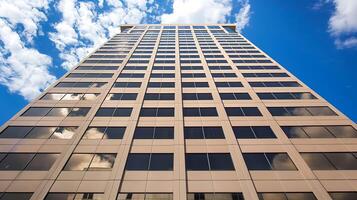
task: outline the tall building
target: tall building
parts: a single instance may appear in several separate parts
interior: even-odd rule
[[[357,199],[357,125],[235,30],[235,24],[213,24],[183,25],[175,24],[170,25],[122,25],[120,33],[110,39],[2,126],[0,132],[0,200],[17,199],[71,200],[75,199],[160,200],[259,200],[346,200]]]

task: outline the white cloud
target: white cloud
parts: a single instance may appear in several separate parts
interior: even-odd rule
[[[11,29],[11,26],[4,20],[0,18],[0,38],[4,45],[5,46],[1,49],[0,60],[1,67],[0,70],[0,83],[8,87],[9,91],[18,93],[28,100],[35,98],[38,95],[53,82],[56,78],[49,73],[48,68],[51,63],[51,58],[46,55],[40,53],[35,49],[31,48],[27,48],[21,40],[19,35]]]
[[[173,12],[168,14],[163,14],[161,17],[161,22],[164,23],[227,23],[228,19],[231,14],[233,4],[231,0],[174,0],[173,5]],[[249,23],[250,16],[251,14],[249,0],[239,0],[234,2],[235,4],[241,6],[238,13],[234,15],[238,31],[240,31],[246,27]]]
[[[335,10],[333,14],[329,20],[329,31],[331,35],[335,38],[335,43],[338,48],[348,48],[357,46],[356,38],[357,30],[357,0],[333,0],[334,6],[335,6]]]
[[[52,62],[50,57],[33,48],[33,38],[41,32],[39,23],[47,19],[45,12],[48,8],[48,0],[33,0],[29,1],[23,0],[2,0],[0,4],[0,84],[4,85],[8,88],[10,92],[22,95],[25,99],[29,100],[35,97],[50,84],[55,80],[55,77],[49,73],[48,69]],[[22,29],[16,30],[19,25],[24,28]]]
[[[249,25],[249,22],[251,13],[250,9],[251,7],[249,3],[249,0],[244,0],[240,1],[242,7],[241,7],[239,11],[235,17],[236,22],[237,26],[237,31],[240,32],[248,25]]]
[[[175,0],[173,4],[173,13],[167,14],[163,14],[161,17],[161,22],[164,23],[223,23],[227,21],[226,17],[227,18],[230,13],[232,8],[232,4],[230,0]]]
[[[29,1],[25,0],[1,0],[0,7],[0,17],[6,19],[9,23],[12,28],[17,24],[22,24],[24,27],[24,35],[30,42],[33,36],[37,34],[38,28],[38,23],[43,20],[46,20],[47,18],[45,14],[42,10],[48,8],[48,0],[33,0]]]
[[[113,35],[119,31],[118,25],[128,23],[139,23],[145,15],[146,5],[146,0],[128,0],[123,3],[115,0],[107,0],[106,3],[109,7],[109,11],[101,12],[102,10],[98,9],[94,3],[90,2],[70,0],[62,0],[57,4],[57,9],[62,15],[61,21],[54,25],[56,31],[50,34],[50,39],[55,43],[56,47],[60,52],[60,57],[63,61],[62,65],[65,69],[69,69],[76,65],[84,56],[104,42],[105,42],[108,37]],[[99,8],[103,5],[100,1],[99,3]]]

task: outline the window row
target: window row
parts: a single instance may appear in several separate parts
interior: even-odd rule
[[[117,66],[80,66],[75,69],[77,70],[118,70],[119,67]]]
[[[1,138],[16,138],[37,139],[71,139],[75,133],[77,127],[70,127],[62,126],[58,127],[38,126],[9,126],[1,132],[0,137]]]
[[[257,93],[257,94],[259,98],[264,100],[279,99],[285,100],[286,99],[318,99],[312,93],[308,92],[267,92],[265,93]]]
[[[100,93],[48,93],[41,97],[41,100],[95,100],[99,94]]]
[[[65,87],[82,88],[99,88],[107,84],[107,82],[62,82],[58,83],[55,87],[59,87],[61,88]]]
[[[36,171],[48,171],[56,160],[58,158],[59,154],[53,153],[0,153],[0,170],[15,171],[29,170]]]
[[[63,171],[92,171],[111,170],[114,164],[115,159],[117,154],[113,153],[94,153],[96,154],[90,153],[73,153],[69,159],[64,167]]]
[[[255,78],[266,77],[289,77],[289,75],[285,73],[242,73],[243,76],[247,78],[252,78],[257,77]]]
[[[282,128],[286,135],[290,138],[356,138],[357,136],[357,130],[352,127],[353,126],[347,125],[326,125],[324,126],[282,126]]]
[[[272,116],[336,116],[337,114],[327,106],[316,106],[312,107],[267,107],[268,111],[270,112]]]
[[[86,116],[90,109],[89,107],[71,107],[73,108],[65,107],[67,108],[61,107],[52,107],[54,108],[46,107],[31,107],[25,111],[21,116],[45,116],[64,117],[68,116],[69,117],[79,117]]]
[[[113,75],[113,73],[69,73],[71,74],[67,75],[67,78],[111,78]]]

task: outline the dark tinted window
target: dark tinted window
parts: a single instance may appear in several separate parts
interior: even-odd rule
[[[1,138],[21,138],[25,137],[25,135],[34,127],[24,126],[10,126],[1,132],[0,137]]]
[[[272,193],[268,192],[264,192],[262,193],[258,193],[259,200],[317,200],[313,193],[311,192],[290,192],[284,193],[276,192]]]
[[[314,138],[335,138],[333,137],[340,138],[352,138],[357,137],[357,132],[352,126],[344,125],[338,125],[334,126],[330,125],[332,126],[286,126],[282,127],[282,128],[286,135],[290,138],[309,138],[307,137]]]
[[[229,170],[234,170],[234,167],[233,162],[229,153],[186,153],[186,169],[190,171],[194,170],[193,171],[197,170],[201,171],[210,170],[216,171]]]
[[[144,100],[174,100],[175,98],[175,94],[173,93],[146,93],[144,97]]]
[[[110,93],[106,98],[106,100],[136,100],[137,96],[137,93]]]
[[[243,194],[241,193],[188,193],[187,195],[187,199],[190,200],[244,200]]]
[[[243,153],[243,156],[246,164],[249,170],[297,170],[297,169],[287,153]]]
[[[184,129],[184,133],[185,139],[221,139],[225,138],[224,135],[223,131],[221,127],[185,127]]]
[[[142,117],[170,117],[174,116],[174,108],[141,108],[140,115]]]
[[[215,82],[216,87],[243,87],[242,83],[240,82]]]
[[[357,192],[329,192],[330,197],[331,195],[332,200],[353,200],[357,199]]]
[[[85,139],[122,139],[126,128],[124,127],[89,127],[86,131],[84,136],[82,137]]]
[[[75,117],[78,116],[86,116],[90,109],[91,108],[72,108],[72,109],[68,115],[69,116]]]
[[[183,93],[182,96],[183,100],[212,100],[213,98],[211,94],[209,93]]]
[[[135,130],[134,135],[134,139],[173,139],[174,137],[174,128],[172,127],[137,127]]]
[[[314,153],[301,153],[301,155],[307,164],[309,165],[312,170],[357,170],[357,157],[356,159],[357,154],[355,153],[343,152],[337,152],[321,153],[318,152]]]
[[[73,153],[70,158],[66,164],[63,170],[68,171],[83,171],[92,170],[96,171],[101,170],[109,170],[113,167],[116,156],[116,154],[110,153],[85,154],[83,153]]]
[[[262,116],[262,115],[258,108],[256,107],[226,107],[225,109],[228,116]]]
[[[173,88],[175,87],[175,83],[173,82],[149,82],[148,85],[149,88]]]
[[[127,117],[131,115],[132,109],[133,108],[99,108],[95,116],[100,117]]]
[[[3,192],[5,193],[0,193],[0,199],[3,200],[29,200],[31,197],[33,193],[25,192]]]
[[[145,170],[164,171],[172,171],[173,169],[173,154],[171,153],[129,153],[126,165],[126,170]]]
[[[113,86],[113,87],[124,88],[140,88],[141,86],[141,82],[115,82]]]
[[[37,154],[27,153],[11,153],[7,154],[2,154],[3,159],[0,159],[0,170],[28,170],[45,171],[49,170],[57,158],[59,154],[51,154],[41,153]]]
[[[24,116],[45,116],[51,109],[52,108],[40,107],[32,107],[28,109],[21,115]]]
[[[235,135],[237,139],[248,139],[253,138],[251,139],[258,138],[276,138],[275,134],[269,126],[234,126],[233,129]]]
[[[34,158],[32,160],[27,166],[25,170],[36,170],[36,171],[40,170],[45,171],[49,170],[52,166],[54,162],[55,162],[59,155],[60,154],[36,154]]]
[[[184,116],[218,116],[218,114],[216,110],[216,108],[206,107],[202,107],[200,108],[183,108],[183,112]]]
[[[222,100],[250,100],[251,98],[249,94],[247,93],[220,93],[220,96]]]

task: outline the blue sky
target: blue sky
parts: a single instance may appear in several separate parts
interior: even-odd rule
[[[165,0],[158,1],[150,0],[48,0],[0,0],[0,86],[1,108],[0,124],[4,123],[55,80],[60,77],[86,55],[112,35],[118,32],[117,28],[120,24],[135,23],[236,23],[243,35],[251,41],[353,120],[357,121],[356,103],[357,99],[356,85],[357,59],[357,0],[301,0],[297,1],[275,0],[266,1],[256,0]]]

